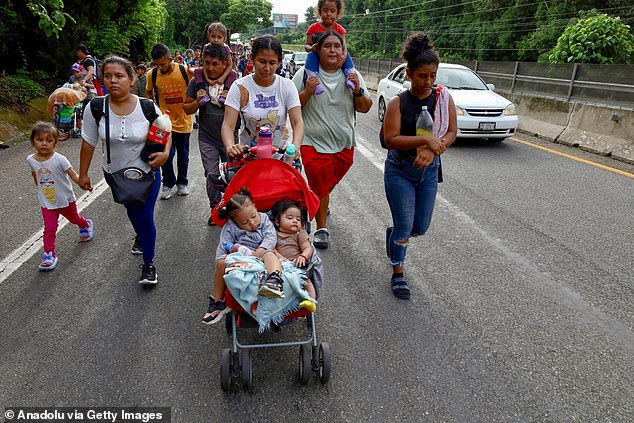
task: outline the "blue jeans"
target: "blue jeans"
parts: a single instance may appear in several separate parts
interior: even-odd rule
[[[177,184],[180,185],[187,185],[188,181],[187,177],[189,160],[189,143],[190,133],[182,133],[172,132],[172,145],[168,161],[162,166],[163,174],[163,185],[170,188]],[[175,174],[173,164],[173,160],[175,153],[177,156],[178,178]]]
[[[397,151],[390,150],[385,162],[384,179],[385,190],[393,221],[393,230],[388,243],[391,266],[403,266],[407,250],[407,240],[411,237],[423,235],[430,226],[437,192],[439,159],[435,158],[432,164],[423,169],[415,167],[410,159],[400,157]]]
[[[319,55],[312,51],[307,54],[305,62],[305,70],[315,73],[319,73]],[[351,58],[350,54],[348,52],[346,59],[341,68],[345,75],[348,76],[350,72],[354,69],[354,65]],[[312,76],[309,72],[308,76]]]
[[[128,217],[134,229],[136,234],[139,238],[143,254],[143,260],[145,264],[152,263],[154,259],[155,251],[156,233],[156,229],[154,221],[154,210],[161,184],[161,176],[160,169],[155,169],[155,177],[152,189],[145,204],[141,206],[125,205]],[[104,175],[107,176],[104,170]]]

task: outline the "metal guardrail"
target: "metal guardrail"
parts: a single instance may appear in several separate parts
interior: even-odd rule
[[[634,109],[634,65],[559,64],[520,62],[489,62],[472,61],[468,62],[456,62],[472,69],[488,82],[494,83],[498,89],[514,93],[522,93],[588,103],[598,103],[630,109]],[[375,59],[353,58],[355,65],[360,72],[377,75],[379,79],[383,78],[402,61],[395,59]]]

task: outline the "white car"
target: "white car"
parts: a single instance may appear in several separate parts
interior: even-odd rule
[[[487,84],[474,72],[465,66],[441,63],[437,71],[436,83],[447,87],[453,99],[456,108],[458,132],[457,137],[462,138],[480,138],[500,141],[515,134],[518,124],[518,117],[516,113],[516,106],[509,100],[494,92],[495,86],[491,84]],[[406,80],[406,64],[401,64],[379,82],[377,93],[378,115],[380,120],[383,121],[387,103],[396,95],[409,88],[411,83]]]

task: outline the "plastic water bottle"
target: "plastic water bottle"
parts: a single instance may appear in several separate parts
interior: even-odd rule
[[[172,125],[168,110],[165,113],[156,118],[150,127],[143,150],[141,154],[142,161],[148,162],[151,154],[164,151],[165,146],[172,130]]]
[[[416,123],[416,136],[433,136],[433,121],[431,116],[428,110],[427,106],[422,106],[421,112]],[[427,148],[426,144],[417,148],[417,153]]]
[[[284,162],[289,164],[292,165],[294,161],[294,157],[296,152],[296,147],[294,144],[290,144],[286,147],[283,159]]]
[[[258,132],[257,143],[257,148],[256,155],[258,159],[267,158],[272,158],[272,133],[270,127],[260,127]]]
[[[225,251],[228,253],[232,253],[239,252],[246,256],[249,256],[253,254],[253,251],[247,247],[236,243],[228,242],[225,247]]]

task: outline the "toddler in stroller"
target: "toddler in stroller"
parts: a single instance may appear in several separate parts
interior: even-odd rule
[[[265,272],[262,264],[258,269],[252,258],[233,253],[226,257],[228,271],[224,276],[227,288],[226,292],[215,294],[224,296],[226,307],[231,309],[231,315],[225,320],[226,328],[232,339],[232,346],[222,351],[220,366],[220,378],[222,390],[229,390],[233,382],[240,381],[246,390],[252,383],[251,350],[261,348],[299,346],[299,378],[302,384],[308,383],[312,374],[317,374],[322,383],[327,383],[330,377],[331,364],[330,345],[317,342],[315,315],[310,307],[299,307],[306,300],[315,303],[313,295],[319,298],[323,281],[321,261],[316,253],[311,255],[302,242],[296,262],[301,262],[303,258],[299,254],[306,256],[315,269],[313,278],[314,294],[310,295],[310,287],[306,282],[306,272],[287,260],[282,263],[285,299],[258,297],[255,312],[251,302],[245,301],[244,291],[237,289],[240,275],[248,275],[258,271]],[[270,159],[259,159],[244,164],[231,180],[226,188],[224,200],[213,210],[212,219],[221,228],[226,220],[219,213],[231,197],[245,186],[251,191],[254,205],[260,211],[273,210],[273,217],[288,210],[294,215],[298,209],[293,207],[286,207],[282,200],[291,199],[300,210],[302,222],[308,222],[319,208],[319,198],[311,191],[302,175],[290,165],[280,160]],[[279,330],[284,324],[293,322],[305,317],[308,338],[302,340],[284,342],[243,344],[238,338],[239,329],[259,327],[261,332],[272,325],[274,331]],[[253,281],[246,290],[251,289],[251,299],[257,295],[257,287]],[[281,236],[278,232],[274,245],[279,245]],[[280,229],[285,232],[286,224],[281,222]],[[295,253],[285,252],[291,259]],[[266,322],[262,316],[270,318]],[[292,220],[298,220],[296,215]]]
[[[258,212],[252,199],[250,191],[245,187],[241,187],[238,193],[234,194],[219,211],[219,217],[231,219],[223,227],[216,255],[216,265],[214,277],[214,295],[209,297],[210,301],[208,311],[203,317],[203,323],[210,324],[218,322],[228,310],[224,298],[225,287],[224,275],[227,267],[225,261],[227,253],[239,252],[247,256],[255,256],[263,261],[268,275],[265,281],[259,286],[258,295],[265,297],[278,298],[284,298],[283,285],[281,274],[281,264],[274,250],[277,240],[275,228],[265,213]]]

